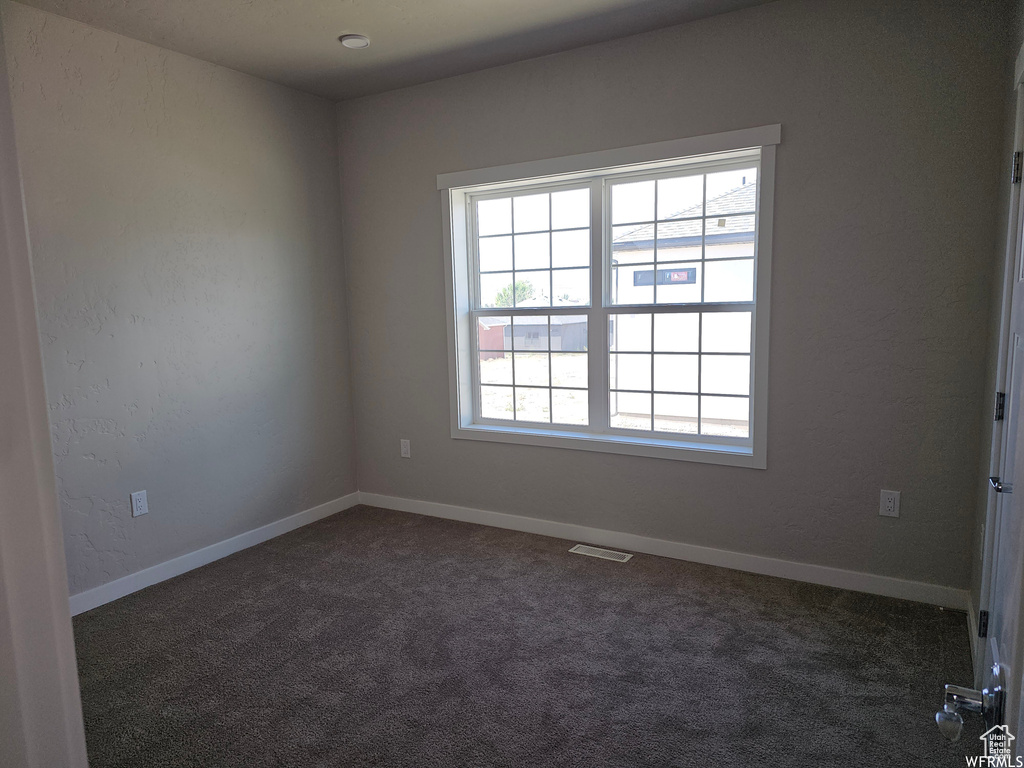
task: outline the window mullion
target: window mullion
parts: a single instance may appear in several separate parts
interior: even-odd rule
[[[694,302],[685,304],[619,304],[613,305],[614,311],[624,314],[643,314],[647,313],[662,314],[705,313],[716,312],[752,312],[756,305],[752,302],[724,302],[704,303]]]
[[[589,429],[594,432],[606,432],[608,419],[607,364],[607,313],[605,307],[605,247],[604,184],[601,179],[595,179],[590,182],[591,198],[591,222],[590,226],[591,240],[591,308],[588,314],[588,385]]]
[[[477,247],[477,224],[476,205],[471,196],[466,202],[467,208],[466,224],[467,250],[467,262],[469,269],[468,283],[469,295],[469,329],[470,339],[468,340],[471,356],[469,363],[472,397],[472,412],[471,421],[476,421],[482,416],[482,386],[479,367],[480,362],[478,332],[478,320],[473,310],[480,302],[480,274]]]

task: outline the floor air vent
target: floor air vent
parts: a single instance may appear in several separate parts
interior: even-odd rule
[[[624,563],[631,559],[633,555],[586,545],[577,544],[568,551],[570,552]]]

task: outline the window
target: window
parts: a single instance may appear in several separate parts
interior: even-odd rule
[[[439,177],[438,186],[445,191],[446,260],[450,273],[448,302],[453,436],[760,467],[765,467],[768,303],[774,151],[781,130],[771,127]]]

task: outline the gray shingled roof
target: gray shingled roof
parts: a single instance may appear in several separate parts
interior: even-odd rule
[[[669,220],[658,222],[661,247],[679,247],[701,244],[700,218],[702,214],[709,221],[706,243],[748,242],[753,240],[754,230],[754,212],[756,208],[756,183],[742,185],[708,200],[706,214],[702,210],[702,205],[698,204],[672,215]],[[655,223],[647,223],[625,232],[613,240],[613,251],[634,250],[649,250],[654,247]],[[750,214],[741,216],[736,214]]]
[[[583,324],[587,322],[586,316],[578,315],[560,315],[556,314],[548,316],[516,315],[516,326],[533,325],[547,325],[549,316],[552,326]],[[492,327],[507,327],[508,323],[504,322],[509,316],[501,316],[499,311],[491,315],[478,317],[478,324],[485,329]],[[547,309],[550,307],[530,307],[534,309]],[[566,305],[556,305],[556,307],[563,307]]]

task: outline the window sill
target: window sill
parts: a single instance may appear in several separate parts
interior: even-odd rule
[[[687,442],[654,438],[640,438],[622,435],[589,433],[476,424],[453,427],[452,438],[561,448],[730,466],[765,469],[766,463],[763,454],[746,445]]]

